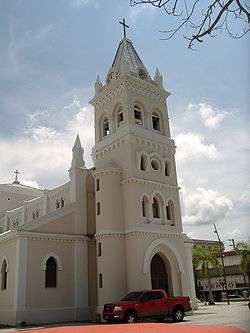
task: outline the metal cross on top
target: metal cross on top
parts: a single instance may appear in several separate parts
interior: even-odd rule
[[[122,25],[123,25],[123,28],[124,38],[126,38],[126,28],[130,28],[129,27],[126,23],[125,18],[123,18],[123,20],[118,22]]]
[[[15,181],[12,183],[17,184],[21,183],[18,181],[18,174],[19,174],[21,173],[17,170],[14,170],[15,176]]]

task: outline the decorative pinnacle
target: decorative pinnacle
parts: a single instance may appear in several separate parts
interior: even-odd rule
[[[157,66],[154,78],[154,81],[159,85],[157,86],[163,87],[163,78]]]
[[[82,147],[80,139],[79,134],[77,134],[73,148],[73,150],[78,150],[80,147],[82,150]]]

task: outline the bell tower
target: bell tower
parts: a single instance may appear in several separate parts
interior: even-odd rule
[[[182,275],[182,261],[181,257],[185,251],[185,239],[189,242],[188,238],[182,234],[182,227],[175,161],[175,144],[170,134],[168,113],[166,99],[171,95],[163,88],[163,78],[157,68],[153,79],[130,41],[125,35],[119,44],[111,67],[103,84],[98,76],[95,85],[95,95],[90,103],[94,106],[95,122],[95,144],[93,151],[95,170],[96,194],[96,228],[97,250],[98,300],[99,311],[103,304],[118,299],[128,291],[152,288],[152,278],[149,267],[152,257],[162,245],[161,255],[172,272],[168,272],[170,286],[167,288],[175,295],[192,295],[192,276],[187,282]],[[152,244],[159,239],[163,241],[156,243],[156,248]],[[192,262],[188,269],[192,269]]]

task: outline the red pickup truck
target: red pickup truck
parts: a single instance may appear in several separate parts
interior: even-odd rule
[[[167,316],[171,316],[174,321],[178,322],[183,320],[186,311],[191,311],[191,306],[189,297],[181,296],[169,298],[165,291],[161,289],[157,289],[155,290],[137,291],[131,292],[121,299],[121,301],[110,303],[104,305],[104,309],[102,314],[105,321],[110,322],[117,321],[121,321],[129,323],[135,322],[138,318],[152,318],[158,321],[164,320]]]

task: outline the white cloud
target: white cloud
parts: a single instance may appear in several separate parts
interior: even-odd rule
[[[138,4],[140,5],[133,6],[130,8],[129,19],[132,23],[134,23],[140,18],[145,18],[145,16],[150,17],[153,15],[156,9],[156,7],[151,6],[147,4]]]
[[[32,184],[36,187],[41,186],[48,181],[53,184],[53,179],[58,181],[67,180],[67,170],[69,169],[71,161],[71,150],[77,133],[79,133],[85,152],[85,161],[87,166],[91,166],[92,162],[90,156],[92,147],[94,143],[94,136],[93,113],[92,109],[88,107],[82,107],[76,97],[73,102],[67,107],[75,111],[73,118],[64,125],[66,126],[59,131],[51,127],[45,126],[40,126],[37,121],[33,122],[34,117],[30,116],[32,120],[23,131],[21,136],[12,140],[0,139],[0,156],[4,156],[4,162],[0,166],[0,182],[5,182],[9,179],[11,170],[18,168],[21,172],[20,179],[23,184],[22,174],[26,184]],[[35,119],[40,118],[42,123],[41,114]]]
[[[224,233],[223,237],[224,235],[224,239],[228,238],[232,238],[241,234],[240,230],[237,228],[235,228],[231,230],[225,233]]]
[[[205,127],[209,128],[210,129],[214,129],[220,126],[223,121],[228,114],[228,112],[224,111],[219,111],[214,108],[209,104],[207,103],[203,103],[195,104],[189,103],[187,109],[187,111],[196,111],[200,116],[203,121]]]
[[[39,186],[37,182],[37,181],[32,180],[28,180],[22,179],[22,184],[28,186],[36,188],[39,188]]]
[[[245,206],[249,206],[250,208],[250,190],[248,189],[244,191],[241,195],[239,199],[239,201],[240,205]]]
[[[219,156],[216,146],[213,144],[208,144],[204,143],[204,138],[201,134],[197,133],[193,133],[189,132],[190,133],[182,134],[182,133],[177,135],[175,139],[175,142],[177,146],[177,152],[176,157],[180,162],[180,160],[195,159],[203,157],[214,160],[218,158]]]
[[[181,196],[184,216],[183,217],[183,222],[188,224],[203,225],[215,223],[223,220],[232,209],[233,207],[233,203],[230,198],[215,191],[200,187],[192,191],[188,191],[183,188],[181,192]]]
[[[96,7],[98,3],[97,4],[97,0],[70,0],[70,4],[73,6],[77,7],[79,6],[94,5]]]

